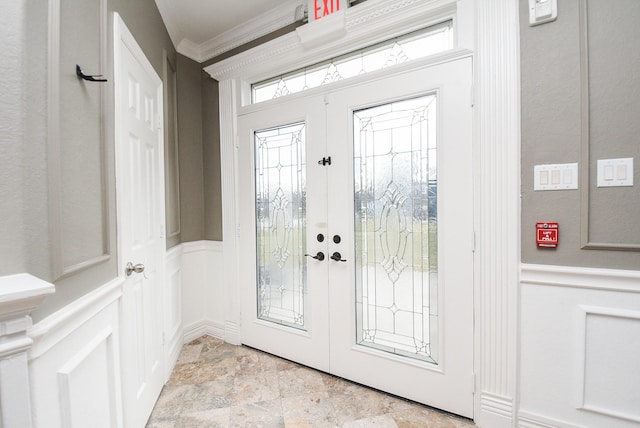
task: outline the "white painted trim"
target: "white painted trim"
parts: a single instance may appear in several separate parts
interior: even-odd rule
[[[610,410],[606,408],[587,403],[586,396],[585,386],[587,370],[587,319],[589,315],[596,315],[605,316],[613,318],[622,318],[640,321],[640,311],[631,310],[609,307],[602,307],[586,305],[578,305],[579,312],[578,317],[579,317],[580,345],[579,356],[580,363],[576,368],[576,378],[579,380],[577,385],[578,409],[623,420],[640,423],[640,418],[636,415]]]
[[[55,292],[54,285],[29,274],[19,274],[4,276],[0,277],[0,320],[6,322],[7,319],[15,317],[23,317],[27,315],[43,302],[46,296]],[[18,330],[2,328],[0,326],[0,335],[15,333]],[[20,328],[20,330],[26,330],[27,326]]]
[[[186,37],[173,17],[167,0],[155,0],[156,4],[172,41],[178,52],[198,62],[203,62],[287,26],[295,22],[295,10],[297,6],[304,4],[304,0],[284,0],[276,7],[223,33],[201,43],[194,42]]]
[[[184,328],[183,339],[183,343],[185,344],[204,335],[206,335],[225,340],[225,325],[218,322],[204,320],[199,322],[198,322]]]
[[[625,292],[640,293],[640,271],[594,268],[559,266],[527,264],[521,264],[521,283],[524,285],[535,285],[579,288],[610,291],[620,291]]]
[[[284,35],[277,39],[206,67],[205,71],[218,81],[236,79],[251,83],[292,70],[297,69],[386,40],[451,19],[455,19],[458,6],[473,4],[465,0],[460,1],[450,0],[405,0],[392,2],[385,0],[369,0],[357,7],[349,8],[344,12],[346,34],[342,37],[322,45],[305,48],[297,31]],[[314,38],[314,34],[308,34],[315,29],[320,32],[320,21],[302,31],[305,38]],[[459,48],[472,48],[472,46],[458,45]]]
[[[193,253],[203,251],[208,251],[219,252],[223,251],[224,246],[221,241],[202,240],[198,241],[185,242],[180,245],[182,253],[185,254]]]
[[[520,93],[519,18],[518,3],[493,0],[477,0],[475,4],[476,82],[475,100],[476,114],[476,204],[477,245],[475,260],[475,296],[476,319],[475,352],[477,387],[475,420],[478,425],[495,428],[514,426],[517,403],[517,366],[519,303],[520,231]]]
[[[29,355],[29,360],[32,361],[40,357],[84,324],[95,315],[119,299],[122,293],[122,286],[125,281],[121,278],[116,278],[67,305],[34,325],[27,333],[33,339],[34,343]]]
[[[75,355],[60,368],[57,373],[59,401],[61,415],[62,425],[66,427],[73,426],[73,414],[82,410],[75,407],[72,398],[72,378],[74,373],[82,364],[86,360],[96,351],[101,344],[105,343],[109,350],[107,358],[111,358],[104,369],[107,373],[112,374],[116,365],[113,349],[113,338],[114,332],[112,326],[107,326],[97,334]],[[112,417],[112,422],[121,420],[119,400],[119,392],[116,386],[119,382],[112,376],[106,376],[109,382],[110,413]]]
[[[553,419],[539,415],[533,412],[520,410],[518,414],[517,427],[520,428],[580,428],[579,426],[567,423],[559,420]]]
[[[230,50],[269,34],[295,22],[295,10],[298,5],[303,4],[303,0],[283,0],[281,4],[268,12],[246,22],[201,44],[197,45],[200,61],[202,62],[215,57]],[[177,50],[181,53],[179,43]]]

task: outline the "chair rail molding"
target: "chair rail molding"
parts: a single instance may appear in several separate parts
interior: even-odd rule
[[[30,313],[42,303],[47,296],[55,291],[54,285],[27,274],[18,274],[0,278],[0,426],[7,427],[21,427],[28,428],[32,426],[30,385],[28,372],[28,351],[34,342],[28,337],[27,331],[31,324]]]

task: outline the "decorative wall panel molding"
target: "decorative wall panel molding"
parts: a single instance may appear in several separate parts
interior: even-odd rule
[[[619,419],[640,423],[640,393],[637,388],[640,383],[640,369],[638,365],[640,358],[640,344],[637,339],[640,335],[640,311],[627,310],[616,308],[581,305],[579,318],[582,343],[579,353],[583,363],[578,366],[577,376],[580,380],[577,391],[580,398],[580,405],[579,409]]]
[[[51,0],[49,9],[48,110],[49,141],[48,158],[49,190],[49,224],[53,275],[56,280],[99,264],[110,258],[110,216],[105,111],[108,84],[83,80],[76,75],[76,63],[80,65],[87,74],[106,74],[107,36],[107,1],[92,2]],[[76,19],[79,15],[84,16],[82,20]]]
[[[95,426],[112,427],[119,425],[119,410],[118,377],[114,376],[113,369],[118,366],[114,347],[113,330],[109,326],[101,331],[74,356],[61,367],[57,374],[60,400],[62,426],[66,427]]]
[[[563,266],[523,265],[521,267],[519,396],[518,425],[526,428],[549,427],[568,428],[605,426],[611,428],[629,428],[638,426],[640,415],[637,404],[640,397],[637,386],[640,381],[640,345],[636,339],[640,334],[640,271],[631,271]]]
[[[615,95],[609,95],[603,100],[599,99],[616,117],[615,121],[607,120],[606,130],[596,129],[600,134],[594,139],[592,92],[595,84],[601,93],[612,94],[617,92],[608,86],[615,84],[622,87],[622,92],[635,93],[640,87],[640,80],[631,81],[631,74],[625,72],[629,80],[622,83],[608,75],[599,77],[595,82],[591,68],[594,53],[603,56],[604,51],[618,52],[616,48],[622,49],[620,54],[615,53],[617,60],[635,55],[636,61],[638,57],[635,51],[624,54],[624,49],[617,42],[604,47],[599,45],[594,52],[590,52],[589,29],[589,5],[604,7],[611,11],[612,16],[603,17],[599,16],[592,18],[612,28],[617,26],[616,31],[605,31],[609,37],[616,33],[621,33],[623,39],[629,27],[637,28],[635,21],[625,27],[620,24],[620,20],[624,15],[635,16],[628,8],[636,2],[631,1],[627,4],[620,2],[614,7],[586,0],[579,0],[581,114],[580,177],[580,222],[581,244],[583,249],[626,251],[640,251],[640,228],[637,221],[638,213],[638,186],[613,189],[596,188],[594,184],[597,180],[596,158],[591,154],[598,147],[607,146],[607,159],[611,158],[640,156],[635,133],[629,129],[625,148],[619,153],[620,148],[613,149],[608,146],[621,146],[621,137],[616,133],[621,124],[633,125],[618,118],[628,111],[637,107],[627,104],[628,100],[611,99]],[[599,202],[594,208],[594,192],[598,192]],[[597,232],[601,237],[607,235],[608,239],[594,239],[593,235]],[[605,60],[609,67],[621,67]],[[605,37],[600,33],[600,45]],[[634,38],[627,34],[626,40]],[[601,157],[604,150],[598,150]],[[637,175],[633,170],[628,174]],[[600,70],[600,75],[607,74]],[[610,235],[617,235],[612,240]]]

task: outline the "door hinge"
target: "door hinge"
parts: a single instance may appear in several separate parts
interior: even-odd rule
[[[165,344],[165,332],[163,332],[162,335],[162,345],[164,348]]]
[[[162,119],[160,115],[158,114],[154,117],[156,117],[156,128],[157,130],[161,130],[162,128]]]
[[[475,230],[472,234],[472,252],[475,252],[476,250],[476,234]]]
[[[476,377],[475,373],[472,373],[471,379],[472,381],[472,393],[475,394],[476,390]]]

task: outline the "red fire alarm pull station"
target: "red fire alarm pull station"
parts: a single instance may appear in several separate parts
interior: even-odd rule
[[[538,248],[557,248],[559,240],[559,228],[557,222],[537,222],[536,225],[536,240]]]

